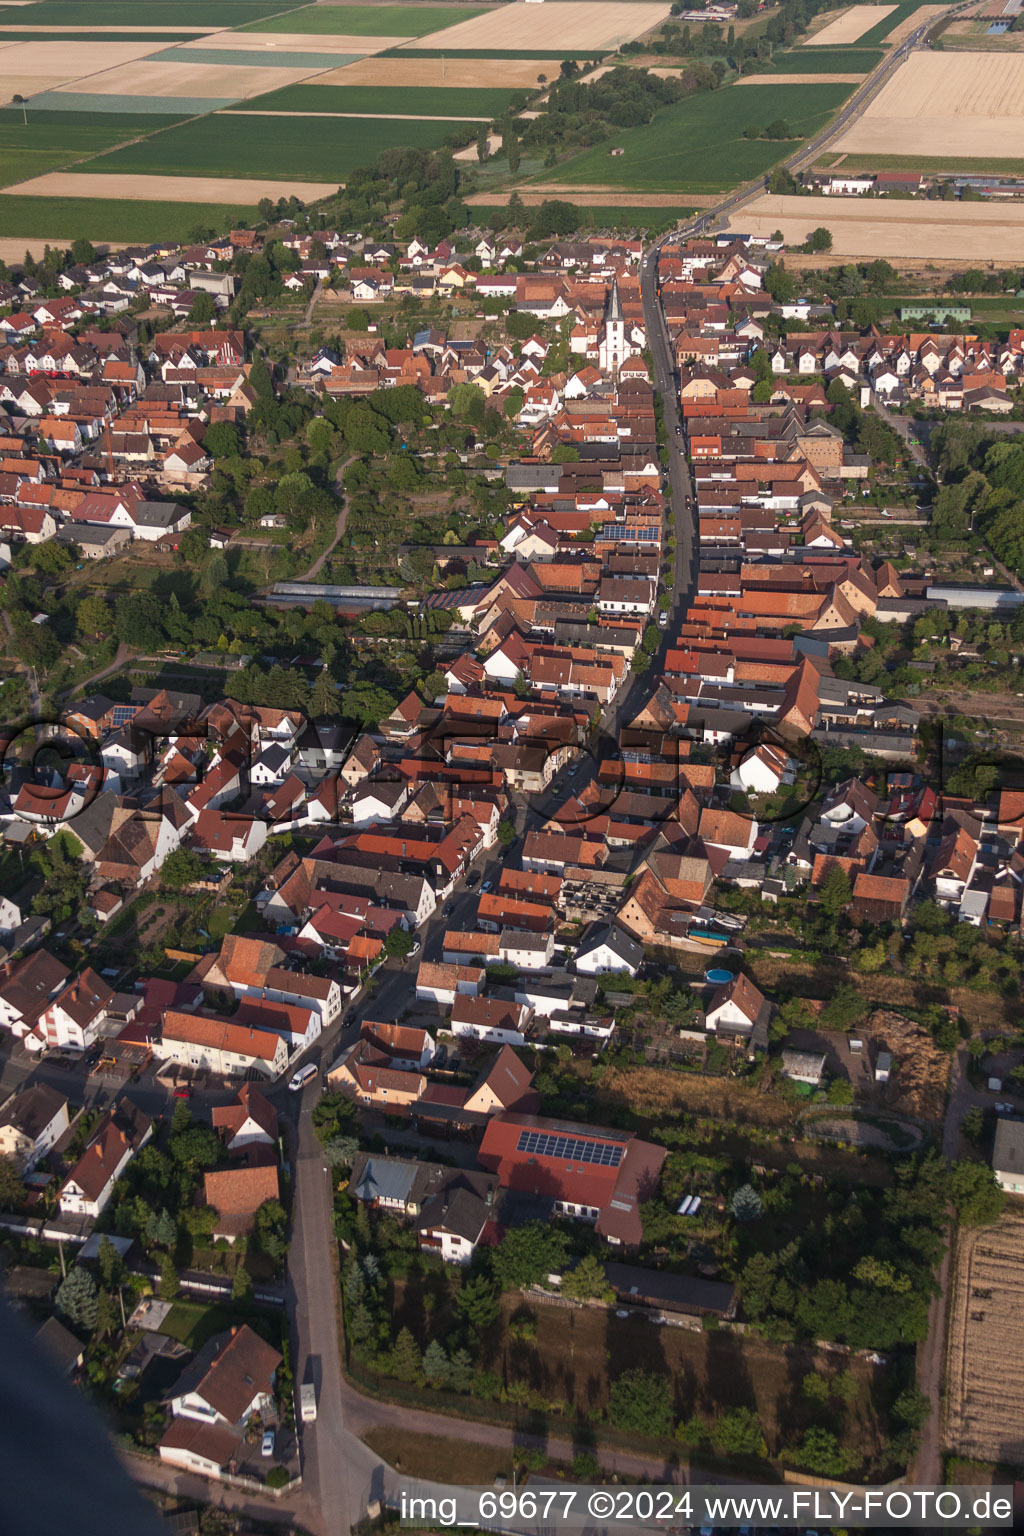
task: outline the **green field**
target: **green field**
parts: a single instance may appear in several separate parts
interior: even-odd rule
[[[0,194],[0,229],[5,237],[72,240],[79,235],[98,242],[108,241],[130,243],[169,239],[184,241],[198,225],[223,232],[242,223],[251,224],[259,217],[256,208],[245,206],[80,198],[51,198]]]
[[[76,31],[56,32],[32,31],[17,32],[4,30],[0,36],[3,43],[25,41],[56,42],[66,41],[87,42],[129,42],[150,43],[156,48],[165,43],[170,44],[187,41],[196,36],[194,31],[173,31],[156,33],[122,32],[105,32],[101,33]],[[5,15],[15,16],[15,11],[6,12],[0,11],[0,23]]]
[[[83,114],[84,122],[67,125],[59,112],[34,115],[30,110],[26,126],[18,108],[0,112],[0,188],[67,166],[79,158],[111,148],[137,132],[152,132],[155,119]],[[67,115],[77,120],[77,113]]]
[[[892,155],[846,155],[842,156],[842,171],[881,170],[918,170],[925,174],[986,174],[1012,176],[1024,176],[1024,158],[915,157]]]
[[[289,32],[345,36],[413,37],[425,35],[471,19],[488,8],[422,4],[406,5],[357,5],[309,6],[280,15],[271,23],[251,22],[241,30]]]
[[[364,55],[357,54],[331,54],[277,50],[269,52],[253,48],[226,49],[186,48],[172,46],[162,51],[158,56],[160,60],[194,65],[209,64],[225,67],[267,68],[274,67],[313,71],[338,67]]]
[[[557,180],[582,186],[610,184],[636,190],[708,193],[723,190],[763,173],[798,147],[796,138],[777,141],[744,138],[747,125],[762,126],[784,117],[794,135],[804,139],[818,131],[851,93],[850,84],[782,85],[765,83],[693,95],[659,112],[651,123],[616,133],[613,139],[557,166]],[[553,179],[555,173],[546,169],[537,179]],[[622,156],[611,157],[610,149],[622,146]]]
[[[318,119],[314,136],[304,117],[246,117],[224,113],[185,123],[109,154],[91,160],[78,168],[89,173],[143,172],[151,174],[275,178],[341,183],[354,169],[372,164],[382,150],[398,148],[436,149],[451,133],[466,134],[467,125],[444,121],[392,121],[381,119]]]
[[[836,73],[868,73],[875,68],[884,56],[884,50],[857,47],[839,48],[816,47],[811,49],[797,48],[773,54],[769,72],[829,74]]]
[[[504,112],[512,98],[522,93],[509,89],[428,87],[393,88],[299,84],[238,103],[230,110],[319,113],[419,117],[466,118],[490,121]]]
[[[606,229],[618,231],[643,230],[659,233],[674,226],[682,219],[690,216],[695,210],[684,205],[674,208],[661,206],[645,207],[601,206],[580,207],[581,223],[580,228],[595,231]],[[472,205],[471,215],[483,225],[490,225],[508,215],[504,205]],[[528,207],[527,218],[531,215]]]
[[[13,23],[30,28],[37,26],[95,27],[100,26],[123,26],[126,31],[148,21],[151,13],[153,25],[190,28],[210,31],[238,26],[272,16],[287,8],[287,0],[166,0],[150,13],[135,0],[41,0],[35,4],[7,12]]]

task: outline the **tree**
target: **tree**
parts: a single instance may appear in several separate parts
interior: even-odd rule
[[[114,620],[113,610],[105,599],[97,593],[89,593],[80,602],[75,614],[75,622],[79,635],[84,638],[96,636],[108,636],[112,633]]]
[[[833,863],[829,869],[819,888],[819,903],[825,914],[835,923],[852,899],[852,894],[849,877],[841,865]]]
[[[160,874],[161,883],[166,889],[179,891],[201,879],[204,873],[205,867],[201,858],[194,850],[186,848],[177,848],[169,854],[161,867]]]
[[[511,847],[515,842],[517,836],[514,823],[503,818],[498,824],[497,831],[498,840],[504,848]]]
[[[287,1215],[281,1203],[275,1199],[268,1199],[262,1203],[255,1213],[253,1233],[256,1244],[261,1252],[276,1266],[282,1266],[287,1248],[286,1230],[287,1226]]]
[[[569,1246],[564,1233],[547,1223],[534,1221],[509,1230],[494,1251],[492,1261],[495,1274],[503,1290],[522,1290],[546,1278],[549,1273],[561,1271],[564,1267]]]
[[[825,1477],[842,1478],[859,1464],[860,1458],[856,1452],[840,1445],[834,1433],[820,1426],[814,1426],[806,1431],[802,1441],[793,1451],[787,1452],[787,1459],[791,1459],[807,1470]]]
[[[325,1158],[332,1167],[351,1167],[359,1153],[359,1138],[346,1136],[332,1136],[323,1146]]]
[[[214,459],[229,458],[239,455],[241,442],[237,427],[232,422],[218,421],[210,423],[203,438],[203,447]]]
[[[423,1361],[421,1353],[408,1327],[403,1327],[398,1335],[391,1353],[390,1374],[399,1381],[414,1383],[420,1380],[423,1374]]]
[[[10,1211],[20,1206],[25,1197],[25,1186],[14,1157],[4,1156],[0,1158],[0,1209]]]
[[[621,1430],[648,1436],[666,1437],[671,1435],[674,1421],[671,1384],[668,1377],[636,1367],[624,1372],[613,1381],[610,1388],[607,1413],[609,1421]]]
[[[339,705],[339,695],[336,685],[328,667],[323,665],[317,675],[312,686],[310,698],[310,710],[315,719],[329,718],[337,714]]]
[[[411,935],[401,926],[397,925],[388,932],[384,942],[384,952],[386,956],[399,958],[404,960],[410,953],[415,942]]]
[[[712,1439],[716,1450],[723,1454],[762,1457],[768,1454],[762,1428],[756,1413],[749,1408],[737,1407],[723,1414],[715,1423],[712,1432]]]
[[[96,260],[96,250],[90,241],[80,235],[73,243],[71,247],[71,256],[73,264],[82,265],[89,265]]]
[[[951,1171],[950,1192],[960,1220],[965,1226],[978,1226],[991,1224],[999,1217],[1005,1205],[1005,1195],[996,1182],[992,1170],[986,1165],[977,1162],[959,1161],[954,1164]]]
[[[424,1374],[431,1385],[436,1386],[442,1386],[448,1384],[450,1376],[450,1362],[443,1346],[438,1339],[433,1338],[424,1353],[422,1365]]]
[[[455,1299],[455,1308],[460,1317],[477,1333],[484,1332],[495,1323],[500,1313],[500,1290],[490,1275],[481,1272],[464,1278],[460,1290]]]
[[[210,326],[216,315],[216,306],[213,296],[207,292],[200,290],[195,293],[188,317],[188,322],[192,327],[202,329]]]
[[[239,1264],[235,1271],[232,1284],[231,1295],[232,1300],[237,1303],[247,1303],[253,1296],[254,1287],[251,1275],[243,1262]]]
[[[615,1294],[614,1289],[608,1284],[602,1264],[594,1254],[586,1254],[574,1268],[563,1275],[561,1290],[561,1294],[572,1299],[582,1300],[597,1299],[607,1302],[613,1301]]]
[[[750,1222],[760,1219],[763,1214],[763,1204],[761,1198],[755,1189],[749,1184],[744,1184],[736,1190],[730,1203],[730,1208],[734,1219],[740,1222]]]
[[[804,249],[811,254],[831,251],[833,242],[832,232],[825,227],[820,226],[809,233]]]
[[[172,1300],[180,1293],[180,1283],[178,1275],[173,1259],[170,1254],[163,1254],[160,1265],[160,1296],[162,1300]]]
[[[79,1265],[75,1265],[64,1278],[56,1294],[56,1307],[61,1316],[71,1325],[91,1332],[95,1326],[97,1313],[97,1288],[90,1274]]]
[[[102,1288],[98,1291],[95,1327],[95,1333],[99,1340],[115,1331],[119,1318],[119,1310],[109,1290]]]
[[[116,1248],[107,1236],[103,1235],[100,1239],[97,1254],[97,1263],[102,1283],[107,1290],[112,1290],[119,1284],[123,1270],[123,1262]]]
[[[841,1030],[847,1029],[861,1020],[868,1011],[868,1003],[857,987],[849,983],[844,983],[835,989],[832,996],[820,1014],[821,1021],[826,1027]]]
[[[151,1246],[159,1246],[169,1250],[176,1241],[176,1223],[165,1207],[158,1212],[154,1210],[150,1211],[146,1224],[145,1236],[147,1244]]]

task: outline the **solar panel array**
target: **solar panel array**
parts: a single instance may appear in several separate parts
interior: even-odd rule
[[[624,1149],[621,1145],[585,1140],[562,1134],[543,1133],[531,1130],[522,1130],[518,1142],[516,1151],[564,1159],[571,1162],[578,1162],[617,1168],[621,1161]]]

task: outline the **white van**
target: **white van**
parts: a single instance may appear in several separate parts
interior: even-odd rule
[[[300,1415],[302,1422],[311,1422],[317,1420],[317,1406],[315,1384],[308,1382],[301,1385],[300,1390]]]
[[[291,1078],[289,1085],[290,1091],[300,1091],[317,1073],[317,1067],[315,1063],[310,1062],[298,1069]]]

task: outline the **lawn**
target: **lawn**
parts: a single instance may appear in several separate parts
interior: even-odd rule
[[[426,87],[381,88],[376,86],[297,84],[240,103],[228,110],[291,112],[417,117],[466,118],[490,121],[504,112],[512,98],[523,93],[510,89]]]
[[[257,209],[247,206],[64,197],[54,198],[0,194],[0,231],[6,236],[53,240],[57,238],[71,240],[79,236],[98,242],[147,242],[160,239],[186,240],[197,225],[220,231],[257,220]]]
[[[65,26],[73,28],[123,25],[126,30],[136,27],[150,14],[134,0],[40,0],[37,4],[21,7],[9,13],[12,24],[31,28],[35,26]],[[238,26],[277,14],[286,8],[288,0],[166,0],[153,17],[154,25],[211,31]]]
[[[215,1334],[229,1330],[237,1321],[235,1314],[223,1307],[188,1301],[175,1300],[159,1331],[194,1350],[198,1348]]]
[[[466,126],[449,121],[409,122],[374,119],[319,119],[314,136],[305,118],[251,118],[222,113],[187,123],[86,163],[78,169],[91,173],[141,172],[159,174],[216,177],[253,177],[342,182],[354,169],[372,164],[383,150],[398,148],[435,149],[452,133],[465,133]]]
[[[797,148],[797,141],[818,132],[851,92],[850,84],[783,86],[765,83],[693,95],[659,112],[651,123],[617,133],[613,141],[584,152],[537,178],[581,185],[612,185],[637,190],[707,193],[723,190],[761,174]],[[764,127],[778,118],[786,119],[794,138],[777,141],[744,138],[747,126]],[[624,154],[612,157],[611,148],[622,147]]]
[[[819,74],[870,72],[883,58],[883,50],[857,47],[839,48],[815,47],[811,48],[797,48],[773,54],[770,70],[765,72]]]
[[[940,157],[916,157],[896,155],[846,155],[842,157],[842,171],[877,170],[919,170],[924,174],[958,173],[1015,176],[1024,176],[1024,158],[976,158],[944,156]]]
[[[367,1445],[388,1464],[409,1478],[470,1487],[491,1487],[499,1476],[509,1477],[511,1472],[510,1452],[502,1448],[476,1444],[458,1437],[447,1438],[395,1429],[374,1428],[364,1438]]]
[[[346,36],[419,37],[471,19],[487,8],[420,4],[410,5],[357,5],[309,6],[280,15],[272,22],[252,21],[240,30]]]

